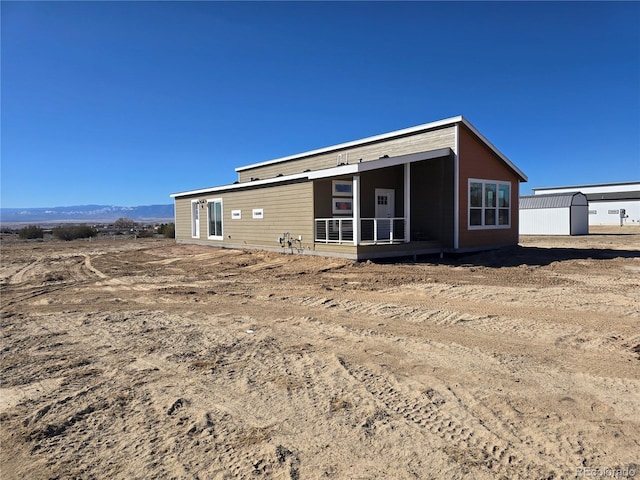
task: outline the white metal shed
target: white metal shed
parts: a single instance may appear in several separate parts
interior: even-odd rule
[[[585,194],[589,203],[589,225],[640,225],[640,182],[635,182],[625,182],[555,187],[531,188],[535,195],[542,195],[572,192],[580,192]]]
[[[589,233],[589,209],[586,195],[580,192],[568,192],[564,193],[523,196],[519,198],[519,234],[524,235],[583,235]]]

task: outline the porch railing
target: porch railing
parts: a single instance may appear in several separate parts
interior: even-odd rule
[[[346,242],[353,243],[353,218],[319,218],[315,219],[315,242],[334,243],[344,243]]]
[[[394,218],[360,218],[360,243],[393,243],[405,241],[405,217],[398,217]],[[354,243],[353,218],[334,217],[332,218],[315,218],[315,241],[323,243]]]
[[[396,217],[394,218],[361,218],[361,230],[360,235],[361,239],[361,243],[384,243],[405,242],[405,217]]]

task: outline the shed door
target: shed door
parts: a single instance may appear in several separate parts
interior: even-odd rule
[[[395,189],[389,189],[375,188],[375,214],[377,226],[377,236],[375,240],[389,240],[391,235],[392,223],[395,210],[394,206],[395,196]]]

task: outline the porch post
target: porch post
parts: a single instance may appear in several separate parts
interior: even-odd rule
[[[353,175],[353,201],[352,205],[353,221],[353,241],[355,246],[359,245],[361,241],[360,216],[360,175]]]
[[[410,163],[404,163],[404,214],[405,221],[404,240],[405,244],[410,242],[410,214],[411,210],[410,205],[410,199],[411,167]]]

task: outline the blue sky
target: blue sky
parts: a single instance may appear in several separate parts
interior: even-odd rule
[[[104,204],[131,206],[171,202],[170,193],[235,182],[236,167],[459,115],[463,115],[530,177],[521,192],[529,193],[531,187],[640,180],[640,2],[449,2],[295,2],[1,2],[1,199],[3,207],[35,207]]]

